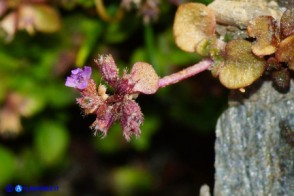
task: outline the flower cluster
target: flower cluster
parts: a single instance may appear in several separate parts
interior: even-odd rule
[[[97,65],[102,76],[102,80],[110,87],[112,88],[114,93],[112,95],[108,95],[106,85],[101,84],[97,87],[93,79],[91,79],[91,67],[84,66],[84,69],[77,68],[71,72],[71,76],[67,78],[65,85],[69,87],[72,87],[80,91],[82,96],[77,98],[77,102],[86,115],[91,114],[96,114],[96,121],[90,126],[94,131],[95,136],[99,130],[105,138],[109,130],[115,121],[118,121],[122,128],[124,137],[129,141],[132,135],[140,136],[140,126],[143,122],[143,115],[140,107],[134,100],[140,93],[147,94],[152,94],[156,92],[158,88],[159,78],[150,64],[142,62],[138,62],[134,64],[129,74],[126,70],[123,71],[123,75],[119,78],[119,71],[111,55],[101,55],[95,61],[96,65]]]

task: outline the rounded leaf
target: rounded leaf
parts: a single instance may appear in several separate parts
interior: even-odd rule
[[[40,162],[34,151],[33,151],[29,148],[24,148],[18,157],[18,168],[17,172],[16,181],[23,181],[28,182],[37,181],[43,173],[43,166]]]
[[[133,89],[134,92],[137,92],[145,94],[151,94],[155,93],[158,89],[159,76],[157,74],[152,66],[152,65],[149,64],[144,62],[138,62],[134,64],[131,70],[131,75],[132,79],[135,83],[135,85]]]
[[[12,179],[16,169],[16,160],[14,155],[10,151],[3,147],[0,147],[0,155],[1,159],[0,164],[0,187],[5,185]]]
[[[225,63],[224,67],[220,71],[219,77],[222,84],[226,87],[230,89],[237,89],[245,87],[251,84],[259,78],[263,74],[265,67],[266,62],[264,60],[257,57],[251,52],[251,48],[252,44],[250,42],[243,40],[233,40],[226,45],[226,52]]]
[[[4,108],[0,110],[0,132],[1,134],[8,133],[15,135],[19,134],[22,129],[21,121],[20,119],[20,115],[19,113],[8,108]]]
[[[252,46],[252,50],[255,55],[260,56],[270,55],[274,53],[276,50],[279,43],[279,38],[277,25],[275,19],[271,16],[260,16],[251,21],[247,28],[248,34],[251,37],[253,37],[257,39],[256,43]]]
[[[194,52],[198,43],[203,39],[212,36],[215,32],[216,20],[213,12],[209,8],[202,4],[198,3],[188,3],[184,4],[181,4],[177,10],[173,26],[173,30],[176,44],[183,50],[189,52]]]
[[[286,37],[287,37],[294,34],[294,7],[287,9],[283,14],[281,18],[280,24],[281,32],[283,38]]]
[[[288,37],[281,42],[277,51],[275,54],[276,58],[281,62],[287,62],[290,69],[294,70],[294,35],[292,35]]]
[[[60,125],[55,122],[45,122],[40,125],[36,131],[35,140],[35,147],[39,157],[44,163],[48,165],[52,165],[59,161],[64,155],[68,145],[69,141],[69,136],[66,130]]]
[[[58,31],[60,29],[61,25],[60,17],[59,16],[56,10],[51,7],[44,5],[39,4],[41,5],[36,5],[34,6],[35,12],[35,18],[36,16],[35,25],[36,29],[40,31],[49,33]]]
[[[7,35],[7,40],[11,40],[13,38],[16,31],[17,14],[15,12],[11,12],[13,13],[10,13],[3,18],[0,23],[0,27],[4,30]]]
[[[30,34],[34,33],[34,29],[38,30],[39,31],[48,33],[55,32],[60,29],[61,24],[59,16],[56,10],[46,5],[40,4],[35,4],[33,5],[23,5],[20,10],[19,15],[19,24],[18,24],[20,29],[26,29]]]
[[[151,174],[146,171],[142,169],[139,169],[135,167],[122,167],[113,171],[111,177],[113,184],[113,188],[117,195],[141,195],[145,192],[149,190],[152,185],[153,180]],[[140,193],[142,194],[137,194]]]

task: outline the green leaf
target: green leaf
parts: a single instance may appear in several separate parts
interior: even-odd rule
[[[37,181],[40,176],[42,171],[42,167],[39,161],[34,152],[30,149],[24,149],[21,153],[18,165],[19,166],[18,171],[17,180],[20,182],[33,183],[31,182]]]
[[[49,122],[44,122],[39,125],[36,131],[35,137],[34,140],[35,149],[41,161],[48,165],[53,165],[58,163],[65,155],[69,142],[69,135],[65,128],[61,125],[55,122],[51,122],[47,121]]]
[[[37,5],[31,6],[31,8],[34,13],[35,19],[34,17],[35,23],[35,28],[40,31],[45,32],[52,33],[50,32],[55,32],[59,30],[61,26],[61,22],[59,16],[59,15],[56,10],[51,7],[41,4]]]
[[[139,193],[143,193],[150,189],[152,182],[152,178],[146,171],[132,167],[124,167],[117,169],[114,173],[113,178],[114,188],[118,195],[138,195]]]
[[[16,159],[13,153],[4,147],[0,146],[0,183],[0,187],[2,187],[8,183],[13,177],[15,173],[16,167]]]

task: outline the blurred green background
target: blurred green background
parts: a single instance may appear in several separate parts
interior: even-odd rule
[[[188,54],[177,48],[173,40],[172,29],[174,15],[178,4],[185,1],[169,0],[156,1],[152,0],[141,1],[138,7],[132,5],[129,10],[126,4],[133,1],[124,0],[121,8],[122,1],[105,1],[102,7],[99,0],[51,0],[0,0],[1,29],[0,34],[0,185],[3,195],[7,184],[59,186],[59,190],[50,195],[197,195],[202,184],[213,186],[214,176],[214,128],[218,117],[226,107],[227,92],[208,71],[181,83],[161,89],[156,95],[141,95],[137,100],[141,107],[145,118],[142,128],[142,136],[127,143],[123,137],[119,125],[113,126],[105,140],[94,136],[89,126],[94,120],[94,116],[83,116],[74,99],[79,96],[78,92],[64,86],[65,79],[70,73],[71,69],[85,65],[92,66],[96,83],[101,79],[93,61],[98,55],[111,53],[119,67],[131,67],[137,60],[151,63],[161,77],[198,62],[201,58],[195,54]],[[204,0],[196,2],[210,3]]]

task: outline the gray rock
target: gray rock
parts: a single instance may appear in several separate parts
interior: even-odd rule
[[[214,195],[219,196],[244,195],[294,195],[294,83],[292,82],[290,91],[285,94],[281,93],[274,89],[271,82],[265,82],[261,84],[256,84],[244,94],[237,92],[230,99],[234,99],[230,107],[222,114],[217,123],[216,132],[215,155],[215,167],[216,171],[215,176],[215,180]]]

